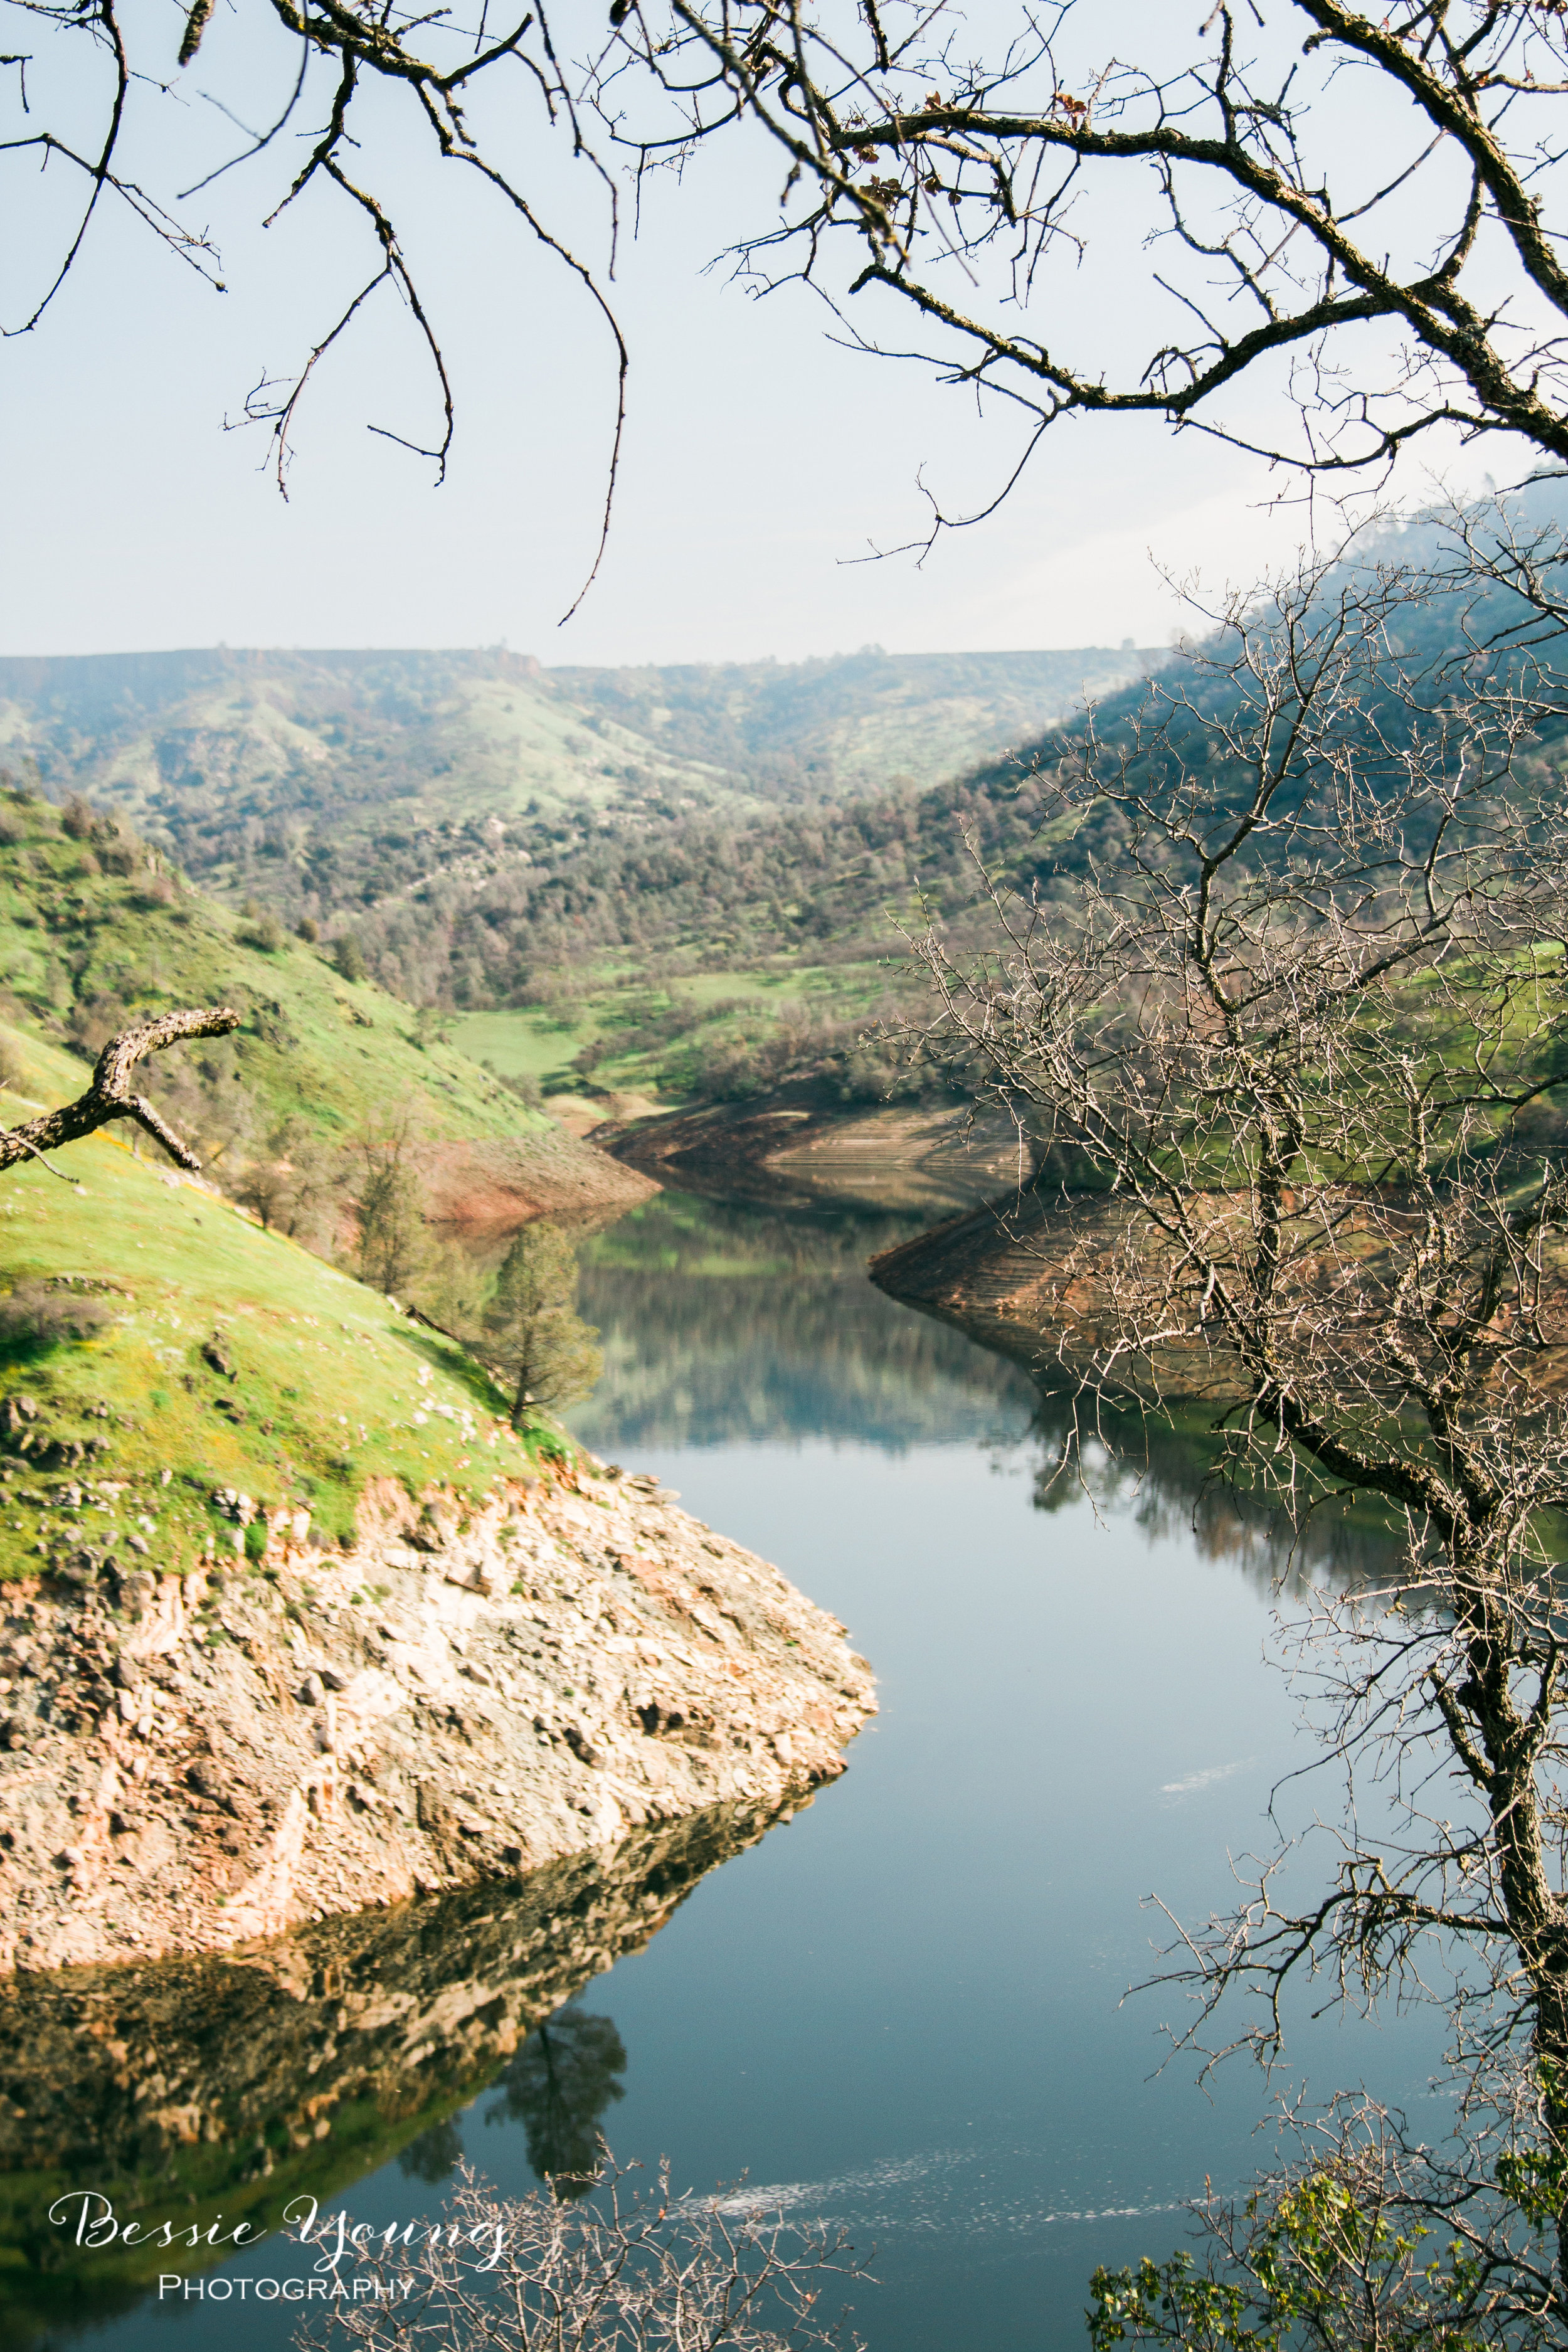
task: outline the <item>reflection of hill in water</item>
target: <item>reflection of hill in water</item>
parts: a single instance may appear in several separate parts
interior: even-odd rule
[[[917,1229],[907,1220],[868,1214],[782,1213],[666,1192],[583,1245],[582,1313],[600,1329],[606,1370],[593,1401],[572,1414],[573,1428],[592,1446],[701,1444],[825,1435],[899,1449],[912,1443],[977,1442],[1026,1426],[1034,1393],[1026,1372],[978,1349],[959,1332],[895,1305],[873,1288],[865,1273],[868,1257]]]
[[[401,2152],[415,2177],[445,2171],[450,2115],[498,2076],[503,2108],[528,2123],[530,2149],[576,2163],[625,2063],[610,2022],[568,2012],[536,2054],[542,2022],[610,1961],[647,1942],[706,1873],[756,1839],[775,1817],[735,1805],[636,1834],[615,1850],[572,1856],[526,1879],[333,1920],[218,1958],[21,1975],[0,1987],[0,2336],[10,2347],[93,2324],[137,2301],[160,2272],[197,2272],[219,2254],[80,2250],[46,2218],[54,2200],[80,2189],[108,2195],[121,2217],[205,2228],[215,2216],[275,2231],[292,2197],[328,2200]]]
[[[961,1441],[1037,1456],[1037,1505],[1048,1511],[1090,1491],[1105,1507],[1130,1513],[1152,1535],[1191,1532],[1205,1556],[1227,1560],[1264,1585],[1283,1572],[1359,1577],[1389,1562],[1389,1536],[1372,1517],[1322,1512],[1295,1538],[1262,1504],[1217,1479],[1210,1414],[1195,1411],[1168,1425],[1101,1412],[1098,1438],[1059,1479],[1051,1475],[1072,1426],[1071,1400],[1037,1384],[1026,1368],[970,1339],[957,1325],[889,1299],[868,1279],[867,1259],[920,1229],[910,1218],[827,1210],[814,1213],[725,1202],[668,1191],[582,1245],[582,1312],[600,1328],[606,1371],[593,1400],[571,1416],[585,1443],[607,1449],[828,1436],[889,1448]]]

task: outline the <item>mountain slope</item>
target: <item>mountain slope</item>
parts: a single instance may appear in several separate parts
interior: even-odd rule
[[[531,658],[505,652],[212,652],[0,660],[0,759],[33,760],[50,792],[83,791],[114,807],[212,886],[323,913],[444,870],[471,870],[508,842],[512,852],[557,849],[585,818],[632,834],[689,811],[753,817],[778,804],[828,801],[895,784],[906,792],[987,756],[1163,656],[1127,647],[1046,654],[888,656],[875,652],[816,663],[636,670],[542,670]]]
[[[167,1098],[175,1072],[205,1077],[205,1097],[236,1081],[255,1099],[263,1126],[294,1116],[329,1139],[343,1139],[363,1122],[409,1100],[417,1103],[419,1130],[435,1139],[531,1136],[548,1156],[560,1152],[561,1132],[460,1053],[420,1035],[414,1014],[372,984],[345,982],[324,955],[273,927],[249,922],[181,885],[163,857],[113,827],[78,818],[74,837],[52,804],[16,792],[0,794],[0,1009],[36,1026],[42,1037],[90,1056],[126,1019],[184,1004],[232,1003],[245,1016],[236,1036],[160,1057],[145,1075],[153,1099]]]

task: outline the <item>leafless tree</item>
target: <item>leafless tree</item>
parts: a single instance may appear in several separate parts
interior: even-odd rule
[[[826,2281],[861,2275],[844,2240],[828,2231],[797,2229],[735,2197],[674,2198],[666,2170],[650,2197],[629,2193],[626,2172],[611,2167],[589,2200],[562,2202],[546,2191],[517,2200],[500,2199],[466,2167],[438,2235],[404,2252],[379,2252],[360,2265],[380,2294],[340,2305],[333,2331],[376,2352],[808,2352],[808,2347],[859,2345],[817,2308]]]
[[[1184,1935],[1185,1967],[1205,2021],[1232,1988],[1261,1993],[1263,2009],[1230,2038],[1273,2056],[1291,1986],[1326,1973],[1340,1998],[1422,1992],[1426,1966],[1458,1963],[1460,2048],[1522,2048],[1552,2162],[1568,2283],[1568,1733],[1558,1516],[1568,1507],[1568,1153],[1552,1091],[1562,1076],[1568,892],[1563,710],[1551,677],[1527,652],[1422,667],[1400,645],[1443,583],[1352,556],[1215,611],[1213,635],[1151,683],[1138,718],[1065,745],[1043,775],[1042,874],[1024,895],[1004,877],[987,886],[997,945],[966,956],[934,929],[917,946],[940,1003],[923,1050],[963,1054],[1053,1163],[1079,1179],[1035,1233],[1060,1356],[1089,1420],[1108,1393],[1213,1398],[1223,1457],[1300,1516],[1331,1496],[1373,1497],[1404,1523],[1402,1565],[1385,1583],[1320,1597],[1296,1660],[1330,1755],[1346,1772],[1346,1811],[1322,1825],[1334,1862],[1305,1893],[1299,1852],[1268,1856],[1237,1914]]]
[[[201,1162],[145,1097],[132,1090],[132,1075],[147,1056],[184,1038],[224,1034],[238,1027],[242,1015],[229,1007],[175,1011],[125,1028],[110,1040],[98,1058],[91,1086],[77,1100],[0,1133],[0,1169],[29,1158],[42,1160],[47,1152],[87,1136],[112,1120],[129,1118],[156,1139],[179,1165],[195,1171]]]
[[[1404,0],[1363,13],[1342,0],[1222,0],[1207,13],[1067,0],[1005,14],[990,48],[946,0],[613,0],[619,34],[601,61],[595,93],[608,131],[646,167],[684,162],[698,142],[749,121],[776,145],[784,193],[777,222],[735,238],[734,257],[761,289],[794,275],[819,289],[860,349],[927,361],[949,382],[1005,396],[1027,421],[1020,467],[1047,430],[1071,416],[1146,415],[1221,437],[1321,478],[1380,474],[1404,446],[1447,426],[1464,439],[1500,437],[1531,461],[1568,459],[1568,275],[1559,256],[1568,207],[1562,170],[1568,17],[1558,0]],[[932,499],[931,536],[955,518],[950,516]]]
[[[247,397],[243,419],[268,432],[277,485],[285,491],[299,405],[317,371],[378,295],[401,301],[431,372],[437,422],[422,442],[376,422],[369,429],[429,459],[443,479],[456,426],[453,388],[436,320],[407,259],[391,200],[370,183],[366,150],[375,145],[366,93],[402,102],[436,156],[479,182],[501,215],[552,253],[597,311],[612,341],[616,397],[596,572],[613,501],[624,421],[627,351],[598,276],[541,217],[522,181],[539,129],[559,132],[589,170],[599,169],[583,135],[572,80],[558,57],[550,17],[539,0],[494,26],[489,3],[409,16],[356,0],[247,0],[242,29],[276,60],[282,101],[272,120],[245,132],[235,152],[185,189],[153,192],[122,161],[134,145],[179,155],[189,152],[188,138],[171,136],[189,94],[201,95],[231,121],[238,120],[223,91],[188,88],[234,27],[213,17],[212,0],[193,0],[183,20],[140,19],[117,0],[2,0],[20,29],[1,58],[0,158],[77,175],[82,192],[55,250],[35,254],[30,242],[12,251],[37,279],[36,289],[0,330],[7,337],[38,329],[70,274],[98,215],[118,205],[220,294],[227,290],[220,251],[191,206],[224,173],[248,166],[268,176],[261,209],[267,223],[318,195],[338,203],[364,238],[365,271],[337,314],[307,329],[305,357],[279,378],[264,377]],[[471,106],[481,87],[494,94],[500,148],[494,153],[474,132]],[[87,143],[75,131],[97,88],[97,125]],[[599,170],[606,205],[613,267],[615,184]],[[145,119],[162,105],[162,123]]]
[[[268,432],[281,488],[300,401],[317,371],[376,298],[399,299],[431,370],[437,422],[426,436],[372,425],[444,470],[454,431],[454,393],[434,307],[409,261],[399,222],[426,215],[396,159],[377,166],[372,121],[385,100],[510,221],[553,252],[608,327],[618,388],[604,529],[620,448],[627,353],[599,276],[542,216],[526,185],[540,130],[559,135],[603,187],[613,274],[618,151],[634,173],[684,163],[697,142],[752,128],[777,149],[782,211],[752,229],[736,221],[731,249],[758,288],[797,276],[825,295],[857,345],[934,364],[947,380],[1006,399],[1026,425],[1011,480],[1046,430],[1070,416],[1147,416],[1229,440],[1319,477],[1355,481],[1442,433],[1503,443],[1505,463],[1568,460],[1568,280],[1561,126],[1568,78],[1568,15],[1556,0],[1406,0],[1364,15],[1342,0],[1221,0],[1206,17],[1122,1],[1061,0],[1005,15],[987,55],[954,0],[611,0],[609,37],[574,18],[565,37],[538,5],[492,28],[489,3],[403,19],[358,0],[247,0],[239,12],[253,58],[277,57],[280,103],[216,168],[183,190],[148,187],[125,161],[155,108],[233,100],[201,78],[232,28],[195,0],[181,28],[142,25],[113,0],[4,0],[22,28],[0,60],[0,157],[78,175],[82,197],[47,257],[22,247],[37,283],[4,332],[39,326],[105,205],[121,205],[217,289],[227,282],[197,201],[224,172],[262,174],[264,218],[324,198],[363,236],[365,269],[335,315],[303,328],[300,362],[254,389],[245,413]],[[77,134],[95,72],[102,91],[91,140]],[[932,501],[931,533],[961,518]]]

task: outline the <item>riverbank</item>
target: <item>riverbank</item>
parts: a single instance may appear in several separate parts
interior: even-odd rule
[[[1085,1361],[1108,1303],[1095,1277],[1110,1265],[1124,1220],[1102,1199],[1047,1207],[1037,1194],[1015,1192],[949,1219],[870,1259],[868,1269],[871,1281],[889,1297],[954,1324],[974,1341],[1036,1371],[1075,1355]]]
[[[537,1216],[607,1222],[639,1205],[658,1189],[655,1180],[581,1139],[562,1124],[552,1123],[546,1131],[511,1137],[419,1142],[410,1154],[426,1191],[428,1214],[437,1224],[476,1235],[509,1234]]]
[[[893,1209],[931,1214],[978,1203],[1020,1178],[1018,1138],[1006,1122],[952,1104],[866,1105],[826,1099],[818,1087],[805,1082],[765,1097],[604,1123],[587,1130],[602,1151],[647,1177],[701,1197],[767,1206]]]
[[[874,1709],[871,1670],[849,1651],[842,1628],[763,1560],[689,1517],[652,1479],[547,1464],[534,1475],[499,1477],[479,1499],[437,1491],[416,1505],[390,1479],[367,1490],[353,1549],[323,1549],[280,1514],[260,1558],[180,1575],[119,1571],[82,1589],[36,1580],[5,1588],[0,1809],[8,1833],[0,1854],[0,1965],[24,1970],[222,1951],[319,1919],[523,1871],[726,1801],[776,1806],[843,1771],[842,1748]]]
[[[613,2069],[576,2071],[566,2098],[531,2079],[551,2051],[536,2040],[538,2026],[597,1975],[657,1936],[703,1876],[811,1801],[808,1795],[783,1805],[724,1804],[671,1824],[639,1828],[612,1848],[573,1855],[529,1876],[309,1925],[284,1937],[218,1957],[15,1974],[0,1982],[0,2304],[7,2341],[56,2344],[61,2320],[100,2320],[164,2273],[200,2273],[227,2258],[238,2223],[255,2238],[276,2233],[290,2200],[312,2196],[322,2204],[448,2125],[451,2114],[498,2077],[502,2105],[537,2125],[542,2152],[558,2163],[591,2148],[602,2108],[619,2095]],[[131,2245],[62,2263],[71,2231],[49,2221],[51,2208],[86,2194],[110,2200],[123,2221],[179,2211],[177,2244]],[[406,2172],[432,2178],[416,2147]],[[571,2020],[555,2038],[573,2050]]]

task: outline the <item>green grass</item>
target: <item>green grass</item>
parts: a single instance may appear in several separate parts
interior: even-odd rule
[[[371,1481],[392,1478],[416,1496],[437,1484],[472,1500],[501,1472],[525,1470],[543,1436],[516,1436],[496,1419],[503,1402],[462,1351],[408,1321],[375,1292],[253,1222],[227,1202],[139,1159],[113,1129],[58,1154],[65,1182],[35,1161],[0,1175],[0,1286],[70,1275],[120,1286],[105,1296],[113,1319],[90,1338],[9,1351],[0,1365],[0,1387],[37,1400],[43,1425],[65,1438],[107,1437],[110,1450],[88,1467],[40,1472],[14,1455],[15,1477],[0,1488],[0,1580],[37,1572],[44,1559],[153,1519],[142,1531],[160,1567],[186,1569],[215,1537],[232,1553],[235,1529],[211,1501],[216,1488],[239,1488],[268,1507],[307,1508],[324,1537],[352,1538],[358,1503]],[[24,1088],[6,1095],[3,1116],[11,1120],[80,1090],[80,1065],[15,1030],[0,1035],[25,1065]],[[216,1334],[237,1377],[223,1378],[202,1354]],[[217,1407],[221,1398],[242,1405],[239,1423]]]
[[[887,962],[783,966],[669,978],[651,985],[629,984],[626,966],[606,965],[564,1020],[549,1007],[526,1007],[456,1014],[445,1025],[456,1047],[474,1061],[490,1063],[504,1077],[531,1076],[547,1087],[574,1088],[587,1083],[572,1065],[586,1045],[605,1049],[592,1077],[595,1087],[646,1092],[675,1103],[701,1098],[703,1061],[742,1038],[769,1034],[800,1013],[840,1023],[872,1017],[889,992],[893,975]],[[694,1008],[706,1013],[700,1024],[650,1050],[615,1051],[615,1038],[673,1011]]]
[[[419,1098],[423,1130],[433,1137],[500,1136],[547,1127],[454,1045],[419,1045],[413,1010],[373,985],[343,982],[324,954],[293,938],[273,953],[243,940],[247,926],[233,911],[181,887],[168,905],[156,902],[157,876],[143,860],[129,876],[92,871],[97,854],[62,834],[55,809],[18,793],[0,792],[0,815],[15,838],[0,843],[0,988],[4,1008],[63,1043],[73,1024],[93,1039],[129,1014],[147,1014],[174,1006],[229,1003],[245,1016],[226,1053],[269,1123],[291,1114],[303,1116],[330,1140],[349,1136],[370,1114],[411,1097]],[[147,1073],[148,1092],[157,1098],[156,1066]]]

